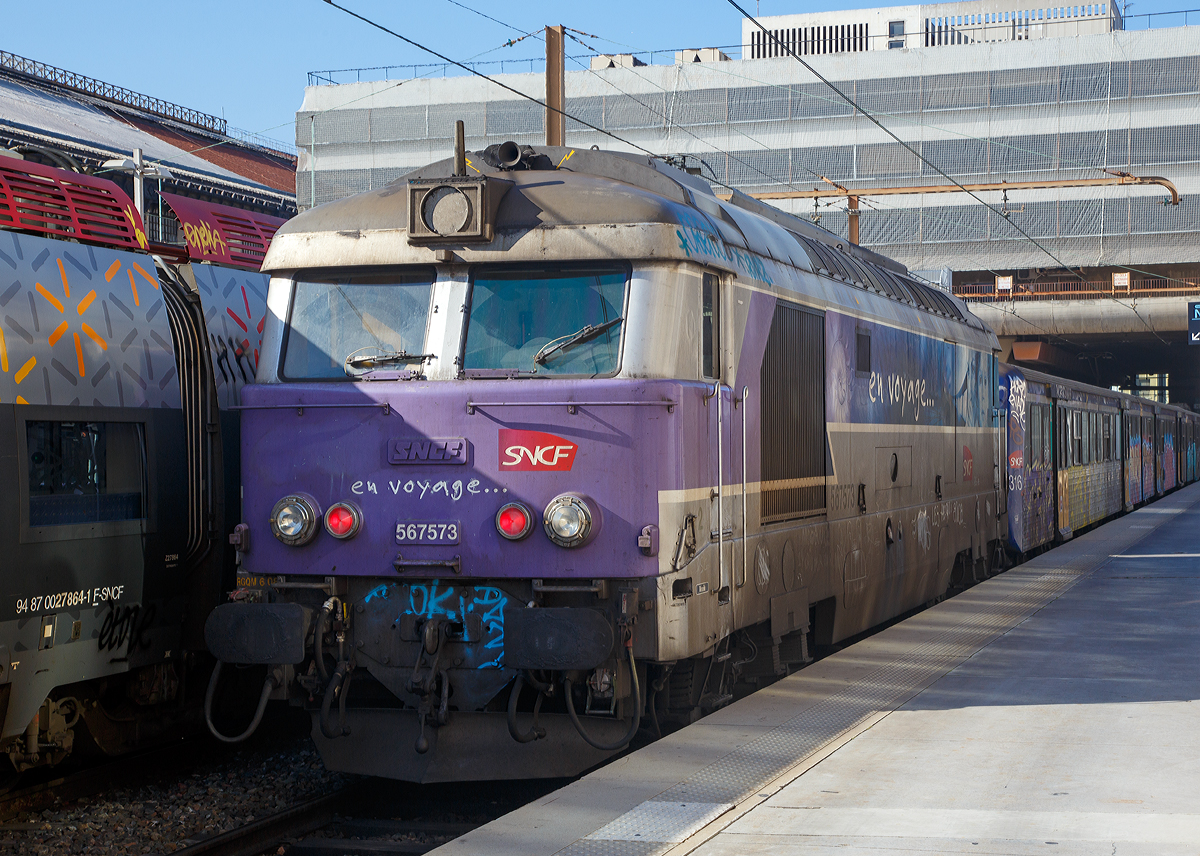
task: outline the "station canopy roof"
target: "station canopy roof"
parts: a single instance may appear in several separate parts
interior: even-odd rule
[[[40,139],[46,146],[89,150],[104,156],[127,156],[135,148],[141,148],[147,161],[164,164],[175,176],[203,183],[209,183],[247,194],[270,197],[293,194],[250,179],[239,173],[171,144],[159,136],[120,118],[85,96],[56,92],[0,75],[0,135],[6,132],[28,138]],[[188,134],[177,137],[186,144],[192,142]],[[165,128],[172,129],[174,124],[163,122]]]

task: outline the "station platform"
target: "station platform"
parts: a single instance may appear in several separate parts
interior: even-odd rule
[[[641,856],[694,853],[702,856],[824,854],[1194,854],[1200,851],[1200,487],[1198,483],[1093,531],[860,642],[438,849],[437,856]]]

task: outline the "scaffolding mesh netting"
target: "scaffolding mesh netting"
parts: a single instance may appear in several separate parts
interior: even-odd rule
[[[1161,188],[1120,186],[1060,188],[982,193],[994,212],[960,194],[862,197],[861,242],[918,269],[979,270],[1053,266],[1056,262],[1019,232],[1026,232],[1069,266],[1200,261],[1200,207],[1190,194],[1200,191],[1200,27],[1135,32],[807,58],[827,77],[922,156],[904,149],[791,58],[569,71],[567,111],[574,117],[661,155],[690,155],[706,177],[749,193],[803,191],[838,184],[851,189],[948,184],[940,170],[962,183],[1023,182],[1103,178],[1111,171],[1163,176],[1175,182],[1184,198],[1180,206],[1164,206]],[[310,87],[296,121],[298,199],[302,208],[384,186],[413,169],[450,156],[454,120],[464,120],[469,150],[508,140],[536,146],[544,139],[544,108],[477,79],[445,78],[399,86],[393,81]],[[818,216],[823,227],[846,234],[845,200],[784,199],[772,203],[802,216]],[[632,146],[568,119],[569,145],[631,151]],[[504,81],[540,96],[541,75],[505,75]]]

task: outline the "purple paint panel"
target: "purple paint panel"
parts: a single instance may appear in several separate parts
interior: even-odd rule
[[[245,520],[254,534],[245,569],[256,574],[370,575],[404,578],[442,576],[509,578],[550,577],[601,578],[646,576],[658,573],[658,559],[643,555],[636,544],[642,527],[658,523],[658,490],[712,484],[707,456],[684,453],[695,443],[707,444],[714,408],[705,406],[703,385],[666,381],[540,379],[524,381],[326,383],[254,385],[243,389],[242,454]],[[364,512],[361,532],[340,541],[320,527],[313,541],[302,547],[286,546],[272,535],[269,520],[275,502],[293,492],[314,497],[321,513],[335,502],[353,502]],[[559,548],[543,532],[542,515],[550,500],[567,491],[585,497],[594,510],[599,533],[581,548]],[[524,540],[508,541],[496,529],[497,511],[514,501],[531,509],[534,527]],[[397,545],[397,524],[455,524],[454,537],[420,538]],[[705,472],[683,472],[685,456]],[[392,564],[401,555],[400,571]]]

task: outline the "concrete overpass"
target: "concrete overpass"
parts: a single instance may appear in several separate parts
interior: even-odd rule
[[[1103,386],[1133,387],[1136,374],[1169,374],[1169,401],[1200,409],[1200,344],[1189,345],[1187,330],[1187,303],[1200,300],[1200,287],[1193,293],[1147,296],[1132,295],[1089,299],[1002,299],[967,296],[971,310],[993,328],[1001,342],[1006,360]]]

